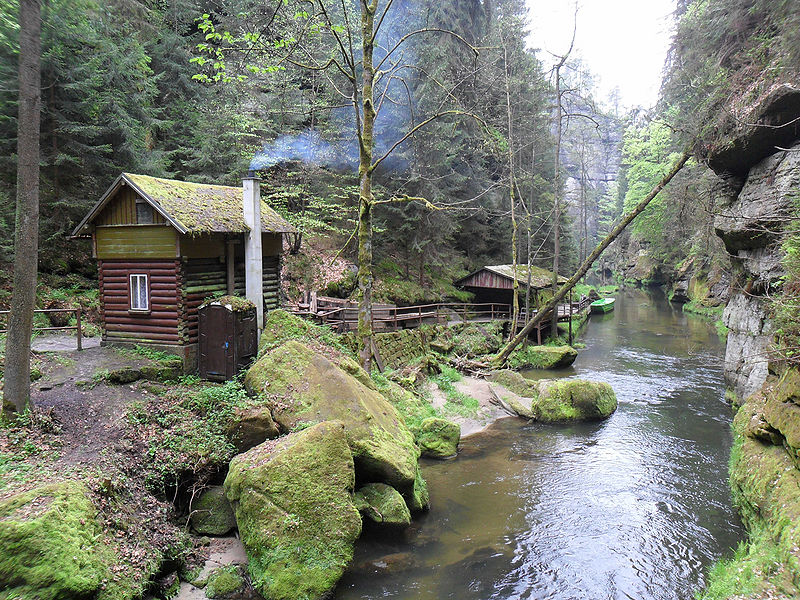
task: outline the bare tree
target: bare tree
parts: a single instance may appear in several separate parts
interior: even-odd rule
[[[20,0],[19,101],[18,134],[17,197],[15,235],[15,262],[9,331],[6,346],[6,360],[4,378],[4,406],[20,412],[26,409],[30,399],[30,346],[37,277],[39,202],[39,142],[41,91],[40,61],[41,57],[41,9],[39,0]]]

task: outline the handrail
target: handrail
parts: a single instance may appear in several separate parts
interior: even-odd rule
[[[79,306],[78,308],[62,309],[36,309],[32,312],[43,314],[53,313],[74,312],[76,315],[76,325],[72,326],[56,327],[33,327],[31,331],[62,331],[75,329],[77,333],[77,350],[82,351],[82,331],[81,320],[82,310]],[[11,311],[0,311],[0,315],[7,315],[11,314]],[[0,329],[0,333],[7,333],[8,329]]]

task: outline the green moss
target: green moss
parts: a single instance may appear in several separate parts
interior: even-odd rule
[[[354,502],[356,506],[364,516],[377,523],[392,526],[408,526],[411,521],[411,515],[405,501],[398,491],[390,486],[380,483],[369,483],[358,489],[354,496]]]
[[[428,400],[392,381],[384,374],[374,372],[372,378],[377,389],[395,408],[401,414],[406,425],[415,437],[418,435],[422,422],[429,417],[435,416],[435,410]]]
[[[421,424],[419,435],[417,437],[417,442],[424,456],[441,459],[448,458],[456,455],[458,445],[460,440],[461,430],[459,425],[443,419],[433,417],[424,420]]]
[[[567,367],[573,364],[577,356],[577,351],[570,346],[563,345],[561,346],[535,346],[521,347],[515,350],[509,358],[509,366],[513,369],[558,369]]]
[[[224,306],[233,312],[245,312],[256,309],[255,305],[248,299],[232,295],[225,295],[219,297],[210,299],[204,302],[200,307],[201,308],[208,306]]]
[[[258,351],[258,357],[263,356],[267,352],[290,340],[296,340],[308,345],[319,345],[326,346],[352,359],[356,358],[355,354],[344,342],[342,338],[327,327],[316,325],[284,310],[278,309],[269,312],[265,321],[263,331],[259,340]]]
[[[262,595],[275,600],[322,598],[331,591],[352,559],[353,544],[361,531],[361,519],[351,497],[355,480],[354,465],[344,427],[341,423],[325,422],[256,447],[232,460],[225,484],[226,493],[234,508],[241,538],[249,557],[248,569],[255,586]]]
[[[430,496],[426,481],[423,477],[421,470],[418,465],[415,475],[415,479],[411,493],[405,495],[407,504],[412,513],[416,513],[429,510],[430,506]]]
[[[503,322],[499,321],[483,324],[473,323],[468,323],[464,325],[452,327],[447,335],[451,340],[452,347],[451,354],[458,356],[476,357],[496,353],[502,345]]]
[[[195,531],[202,535],[224,535],[236,527],[235,516],[222,487],[218,486],[213,486],[200,494],[196,501],[192,503],[190,509],[192,525]]]
[[[345,423],[348,438],[360,476],[369,481],[382,481],[404,490],[412,485],[419,451],[402,417],[381,394],[361,383],[325,357],[298,342],[291,340],[264,355],[249,369],[245,378],[245,386],[251,394],[257,395],[270,406],[275,421],[286,431],[295,431],[299,425],[334,420]]]
[[[0,502],[0,578],[5,598],[28,598],[40,600],[55,600],[66,598],[128,599],[136,597],[141,593],[144,582],[117,576],[112,570],[120,561],[114,549],[113,541],[105,537],[96,517],[96,512],[89,498],[89,490],[81,483],[68,481],[62,483],[43,486],[10,497]]]
[[[222,567],[212,572],[208,577],[205,589],[205,593],[206,597],[211,599],[222,598],[239,590],[243,587],[244,581],[239,572],[239,567],[235,565]]]
[[[539,391],[538,385],[515,371],[505,369],[491,372],[487,377],[490,381],[498,383],[521,397],[530,398],[534,398],[538,397]]]
[[[531,410],[537,420],[545,422],[565,422],[579,420],[590,420],[606,418],[616,410],[617,406],[616,396],[609,384],[575,379],[543,381],[538,382],[539,394],[532,402]]]

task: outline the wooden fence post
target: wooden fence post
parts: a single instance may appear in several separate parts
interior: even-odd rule
[[[80,351],[82,350],[82,334],[81,313],[81,309],[80,307],[76,309],[77,338],[77,350]]]

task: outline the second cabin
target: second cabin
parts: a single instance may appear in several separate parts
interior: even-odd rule
[[[191,369],[196,363],[198,336],[198,307],[209,297],[225,294],[245,296],[256,305],[259,330],[265,311],[279,307],[281,262],[284,235],[296,231],[291,225],[261,200],[259,178],[245,177],[242,187],[201,184],[123,173],[114,182],[74,231],[75,236],[91,236],[94,256],[98,262],[103,343],[127,343],[163,345],[182,356],[186,367]]]

